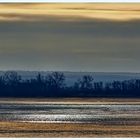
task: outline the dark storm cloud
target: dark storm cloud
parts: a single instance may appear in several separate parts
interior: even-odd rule
[[[73,34],[80,35],[78,34],[85,35],[92,35],[95,37],[102,36],[104,37],[105,35],[110,36],[119,37],[123,36],[124,37],[136,37],[140,35],[140,29],[139,27],[140,21],[119,22],[113,22],[98,20],[90,21],[90,20],[75,22],[65,22],[54,20],[56,21],[52,21],[36,22],[1,22],[0,25],[0,31],[4,33],[12,33],[21,32],[26,34],[27,32],[31,33],[35,32],[37,33],[41,32],[43,35],[43,33],[52,34],[54,33],[59,34],[68,34],[68,35]]]
[[[97,20],[75,21],[71,22],[57,21],[58,20],[53,21],[27,22],[1,22],[0,25],[0,65],[1,69],[6,69],[45,70],[60,70],[83,71],[140,71],[140,58],[139,54],[140,50],[140,31],[139,24],[140,26],[140,21],[118,22],[105,21]]]

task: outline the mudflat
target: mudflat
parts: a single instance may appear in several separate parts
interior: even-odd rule
[[[138,124],[127,125],[123,124],[121,125],[97,125],[90,123],[91,124],[79,123],[81,124],[73,123],[40,123],[14,122],[0,122],[0,137],[140,137],[140,123]]]

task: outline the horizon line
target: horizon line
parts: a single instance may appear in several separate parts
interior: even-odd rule
[[[140,72],[127,72],[119,71],[121,72],[113,71],[115,72],[111,71],[75,71],[61,70],[0,70],[0,72],[9,72],[7,71],[11,72],[9,71],[22,72],[65,72],[78,73],[125,73],[123,74],[129,73],[136,74],[140,74]]]

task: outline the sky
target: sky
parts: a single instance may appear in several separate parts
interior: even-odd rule
[[[57,71],[102,72],[140,72],[140,3],[132,4],[120,3],[116,4],[92,3],[72,3],[74,4],[64,3],[59,4],[57,3],[52,4],[50,3],[43,4],[39,3],[32,4],[20,3],[14,4],[0,4],[0,70],[26,70]]]

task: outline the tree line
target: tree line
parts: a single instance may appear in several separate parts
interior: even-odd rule
[[[23,79],[17,72],[13,71],[7,71],[9,72],[5,72],[1,77],[0,75],[0,97],[112,97],[127,97],[125,98],[134,97],[140,97],[140,79],[136,79],[120,81],[116,81],[103,83],[102,81],[100,82],[95,82],[93,76],[87,75],[82,76],[81,78],[76,80],[74,84],[72,86],[68,86],[65,81],[66,77],[65,76],[62,72],[53,72],[47,75],[48,76],[43,76],[39,72],[35,78],[27,79]]]

